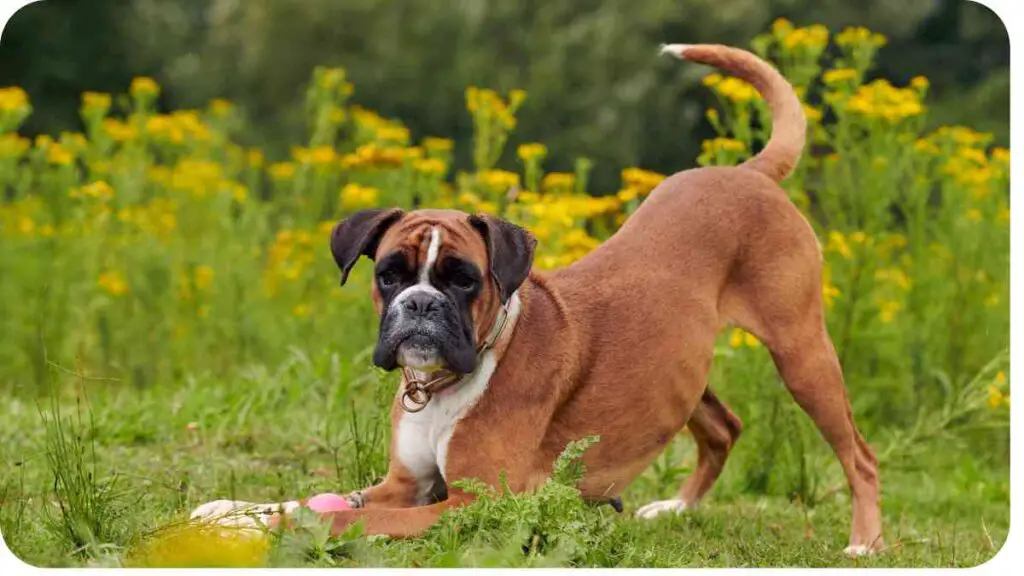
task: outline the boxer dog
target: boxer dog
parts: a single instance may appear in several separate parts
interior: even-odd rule
[[[769,350],[785,385],[831,446],[846,475],[852,498],[852,524],[847,555],[862,555],[883,547],[876,457],[855,426],[840,366],[823,318],[821,249],[813,230],[778,184],[794,170],[805,143],[806,120],[792,86],[768,63],[747,51],[722,45],[664,45],[663,53],[720,68],[752,84],[767,102],[773,116],[773,133],[763,150],[737,167],[705,167],[679,172],[664,180],[611,238],[569,267],[548,273],[531,270],[536,241],[529,232],[498,217],[442,210],[369,209],[337,223],[329,243],[343,282],[362,255],[376,263],[371,295],[381,321],[373,362],[385,370],[402,369],[402,385],[395,396],[389,470],[381,483],[346,496],[352,509],[331,513],[336,531],[362,519],[367,533],[411,538],[427,530],[445,510],[467,504],[473,497],[448,485],[453,481],[474,478],[496,486],[503,471],[512,491],[529,491],[545,481],[557,456],[569,442],[596,434],[601,439],[584,454],[585,473],[579,487],[584,499],[613,502],[686,425],[698,449],[698,465],[673,499],[650,502],[635,512],[644,519],[694,508],[712,487],[742,429],[741,421],[707,386],[716,336],[725,326],[738,326],[757,336]],[[199,507],[192,517],[220,517],[249,503],[219,500]],[[264,521],[271,521],[300,503],[257,505]]]

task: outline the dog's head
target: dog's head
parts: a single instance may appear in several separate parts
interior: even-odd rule
[[[339,222],[332,231],[331,251],[340,270],[342,285],[359,257],[364,255],[376,262],[372,296],[380,321],[379,337],[373,356],[374,364],[386,370],[392,370],[400,366],[427,372],[444,368],[463,374],[473,372],[477,361],[476,347],[487,337],[501,308],[526,279],[532,264],[536,240],[529,232],[504,220],[488,215],[474,215],[448,210],[422,210],[407,212],[395,208],[360,211]]]

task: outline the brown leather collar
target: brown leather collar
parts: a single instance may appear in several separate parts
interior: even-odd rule
[[[465,375],[446,370],[441,370],[433,373],[434,377],[428,381],[418,378],[411,369],[403,367],[404,385],[405,390],[401,399],[402,408],[407,412],[414,413],[423,410],[429,402],[434,394],[443,390],[459,382]],[[476,349],[478,366],[482,355],[488,350],[492,348],[504,331],[508,323],[509,315],[509,308],[512,303],[511,297],[508,302],[499,309],[499,315],[489,335]]]

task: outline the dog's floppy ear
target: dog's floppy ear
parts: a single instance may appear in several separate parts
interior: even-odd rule
[[[340,221],[333,229],[330,244],[332,254],[342,274],[341,284],[344,285],[350,271],[360,256],[364,255],[373,259],[381,238],[388,228],[400,219],[405,214],[400,208],[389,209],[368,209],[359,211]]]
[[[537,239],[528,231],[505,220],[484,214],[477,214],[469,216],[469,222],[483,237],[488,252],[490,273],[497,285],[502,303],[506,303],[510,297],[526,279],[532,265]]]

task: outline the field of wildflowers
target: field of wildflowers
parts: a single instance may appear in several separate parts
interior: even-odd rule
[[[394,378],[371,371],[366,355],[377,326],[367,293],[370,265],[358,265],[344,290],[327,248],[330,227],[345,214],[372,206],[443,207],[499,214],[530,228],[539,239],[537,268],[567,267],[612,234],[665,176],[637,167],[623,168],[619,190],[592,190],[588,185],[589,160],[580,157],[572,172],[546,172],[544,143],[508,144],[528,94],[469,87],[464,99],[474,127],[471,169],[452,169],[453,141],[435,136],[415,140],[402,123],[349,103],[355,89],[341,69],[317,68],[304,96],[310,139],[275,161],[233,139],[240,122],[231,101],[213,100],[204,110],[157,111],[159,87],[151,78],[135,78],[125,95],[84,93],[81,100],[82,131],[27,139],[17,133],[33,106],[19,87],[0,88],[0,314],[0,393],[11,400],[0,425],[5,459],[26,464],[2,477],[1,501],[20,501],[0,515],[5,540],[32,563],[120,562],[120,553],[147,529],[181,514],[196,502],[244,489],[239,498],[294,496],[316,487],[334,491],[359,488],[383,472],[387,431],[385,413]],[[797,88],[809,119],[809,145],[795,175],[783,184],[819,235],[827,264],[822,288],[828,308],[828,326],[843,364],[858,422],[882,461],[883,500],[892,525],[915,501],[889,498],[920,471],[955,469],[959,484],[936,491],[983,500],[981,525],[959,528],[977,550],[951,559],[932,543],[891,555],[889,563],[977,564],[992,555],[1008,524],[1009,152],[967,126],[928,127],[926,77],[898,87],[883,79],[867,81],[875,52],[887,39],[860,27],[832,34],[821,26],[798,27],[781,19],[751,43],[756,52],[774,61]],[[807,556],[779,554],[778,562],[822,563],[843,536],[842,476],[823,442],[775,380],[771,359],[753,336],[737,330],[722,333],[712,383],[749,425],[715,494],[727,500],[769,496],[830,515],[834,529]],[[733,165],[752,154],[768,137],[771,115],[751,85],[710,71],[702,81],[720,103],[705,114],[718,136],[704,143],[699,165]],[[74,495],[59,468],[71,461],[100,467],[111,477],[136,468],[152,483],[180,482],[178,488],[107,517],[117,498],[105,485],[88,485],[105,496],[88,506],[49,508],[49,502]],[[330,544],[316,540],[319,552],[298,562],[338,563],[522,563],[506,552],[469,556],[405,544]],[[63,461],[31,456],[61,445],[52,422],[31,409],[32,399],[46,392],[65,405],[87,398],[94,418],[81,434],[95,446]],[[570,565],[652,565],[773,562],[771,554],[728,553],[716,560],[700,550],[672,548],[673,556],[600,556],[580,549],[549,560]],[[637,483],[636,494],[670,494],[685,471],[689,444],[677,442]],[[738,537],[725,523],[735,508],[714,516],[711,528],[661,523],[660,529]],[[329,439],[290,462],[253,456],[288,449],[319,435]],[[203,451],[153,470],[153,456],[170,446],[202,446]],[[934,446],[964,446],[964,459],[934,463]],[[312,422],[279,427],[270,440],[255,432],[282,418]],[[590,547],[612,546],[626,536],[597,531]],[[334,462],[333,475],[310,472],[308,462]],[[243,461],[256,459],[285,473],[247,468]],[[640,539],[657,534],[624,520]],[[78,514],[91,529],[59,519]],[[127,464],[125,458],[145,458],[150,467]],[[516,171],[497,168],[514,155]],[[945,509],[953,525],[961,508]],[[463,538],[458,546],[485,546]],[[931,501],[928,515],[943,508]]]

